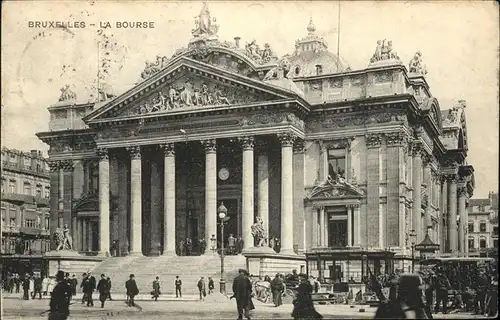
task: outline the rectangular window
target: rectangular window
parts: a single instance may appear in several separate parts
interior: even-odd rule
[[[49,230],[49,219],[47,216],[45,219],[45,229],[48,230]]]
[[[31,190],[31,184],[29,182],[25,182],[24,185],[24,190],[23,190],[25,195],[32,195]]]
[[[498,226],[494,226],[493,229],[492,233],[494,234],[492,235],[498,236]]]
[[[1,193],[4,193],[6,188],[6,182],[3,178],[1,181]]]
[[[486,248],[486,239],[480,239],[480,247],[481,249]]]
[[[16,181],[14,180],[10,180],[9,183],[9,192],[12,193],[16,193]]]
[[[480,224],[480,232],[486,232],[486,223],[482,222]]]
[[[493,246],[494,248],[498,248],[498,239],[494,239],[493,242]]]
[[[468,245],[470,250],[474,249],[475,247],[475,242],[473,238],[469,238],[468,241]]]
[[[473,233],[474,231],[474,224],[475,223],[472,222],[468,223],[468,231],[469,233]]]
[[[346,149],[329,149],[328,152],[328,172],[330,176],[335,180],[339,174],[342,178],[346,178]]]

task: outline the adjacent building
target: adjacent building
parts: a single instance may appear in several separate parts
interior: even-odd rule
[[[116,97],[103,94],[100,102],[79,101],[69,87],[64,88],[59,102],[50,107],[49,131],[38,133],[38,137],[50,146],[49,156],[51,196],[51,231],[68,224],[78,251],[96,251],[105,257],[113,246],[122,255],[172,255],[181,241],[192,238],[194,253],[214,236],[220,241],[217,207],[223,202],[228,216],[224,242],[230,234],[242,238],[244,250],[254,246],[250,227],[260,217],[269,238],[280,238],[280,255],[300,256],[306,252],[333,252],[337,250],[375,250],[392,252],[401,259],[409,258],[412,246],[424,240],[426,234],[446,253],[467,252],[466,230],[459,221],[468,221],[466,206],[474,190],[473,167],[466,162],[468,147],[465,100],[441,107],[438,99],[431,94],[421,53],[417,52],[407,67],[402,63],[391,41],[378,41],[375,53],[365,69],[355,70],[329,50],[326,41],[317,34],[313,21],[305,24],[304,36],[298,38],[291,53],[277,58],[268,43],[260,46],[253,42],[242,45],[238,36],[232,41],[219,40],[218,27],[206,6],[200,14],[187,46],[178,50],[170,57],[158,56],[156,62],[147,62],[138,85]],[[320,271],[324,277],[348,277],[344,263],[334,269],[330,260],[308,269]]]
[[[471,199],[468,208],[469,213],[468,228],[468,240],[469,254],[472,255],[476,254],[481,255],[485,255],[489,248],[498,248],[498,193],[489,192],[489,198],[481,199]]]
[[[50,181],[47,161],[42,155],[41,151],[33,150],[28,152],[12,149],[2,148],[1,155],[2,166],[1,183],[1,211],[2,227],[1,248],[2,265],[4,269],[10,266],[19,271],[18,266],[22,265],[21,269],[25,268],[29,270],[33,264],[41,264],[41,255],[50,249],[49,223],[50,215],[49,203],[50,191]]]

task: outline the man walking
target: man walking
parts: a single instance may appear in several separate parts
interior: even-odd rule
[[[35,299],[36,294],[40,295],[39,296],[39,301],[42,297],[42,280],[40,276],[36,276],[34,279],[34,290],[32,294],[32,299]]]
[[[82,281],[81,286],[83,293],[83,297],[82,302],[83,304],[86,300],[86,305],[89,306],[94,306],[93,299],[92,295],[94,288],[90,279],[88,275],[84,273],[84,278]]]
[[[204,279],[204,277],[201,277],[197,285],[199,290],[199,294],[200,300],[204,300],[204,298],[206,295],[206,287]]]
[[[97,286],[97,290],[99,291],[99,299],[101,303],[101,308],[104,308],[104,305],[107,298],[108,297],[110,288],[109,287],[109,283],[104,274],[101,274],[101,278]]]
[[[451,287],[450,283],[447,277],[443,274],[442,270],[438,269],[436,272],[436,300],[435,311],[436,315],[439,311],[441,303],[443,305],[442,310],[443,314],[446,314],[448,310],[447,311],[448,299],[448,291]]]
[[[29,300],[29,294],[30,280],[30,276],[27,274],[26,274],[24,279],[23,280],[23,299],[25,300]]]
[[[69,310],[71,290],[65,279],[65,275],[63,271],[57,271],[56,278],[57,284],[52,292],[50,303],[50,309],[49,320],[66,320],[69,315]]]
[[[72,292],[72,296],[75,296],[76,294],[76,290],[78,282],[75,275],[73,273],[71,280],[70,280]]]
[[[130,274],[129,279],[130,280],[127,280],[125,284],[127,297],[127,304],[130,308],[130,306],[135,306],[135,302],[134,299],[135,297],[139,292],[137,285],[135,281],[135,277],[134,274]]]
[[[108,282],[109,289],[107,299],[110,299],[108,300],[112,301],[111,292],[110,294],[112,285],[110,278],[111,277],[107,277],[107,279],[106,279]]]
[[[235,297],[237,305],[238,319],[242,320],[243,315],[248,319],[250,319],[249,310],[249,305],[251,297],[252,289],[252,285],[250,281],[246,275],[246,270],[240,269],[239,271],[239,275],[234,279],[232,288],[233,292],[233,296]]]
[[[207,293],[211,294],[213,293],[215,286],[214,287],[214,282],[212,278],[213,277],[209,277],[208,286],[209,292]]]
[[[176,276],[175,284],[176,294],[176,298],[182,297],[182,292],[181,288],[182,284],[182,280],[179,279],[179,276]]]

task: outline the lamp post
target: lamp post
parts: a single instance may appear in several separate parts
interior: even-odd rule
[[[412,263],[411,265],[412,269],[412,273],[414,273],[415,261],[414,251],[415,247],[415,240],[417,236],[417,235],[414,229],[411,229],[409,235],[411,243],[411,253]]]
[[[218,209],[218,215],[220,219],[221,241],[221,251],[220,255],[221,261],[221,268],[220,289],[220,293],[225,295],[226,291],[226,285],[224,271],[224,258],[225,254],[224,243],[224,224],[227,212],[227,208],[224,205],[222,201],[221,204]]]

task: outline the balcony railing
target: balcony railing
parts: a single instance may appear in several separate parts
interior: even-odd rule
[[[49,204],[49,200],[50,199],[39,196],[35,196],[16,193],[10,193],[2,192],[1,195],[1,199],[4,201],[8,201],[20,203],[28,203],[32,204],[36,203],[38,205],[44,206],[48,206]]]

